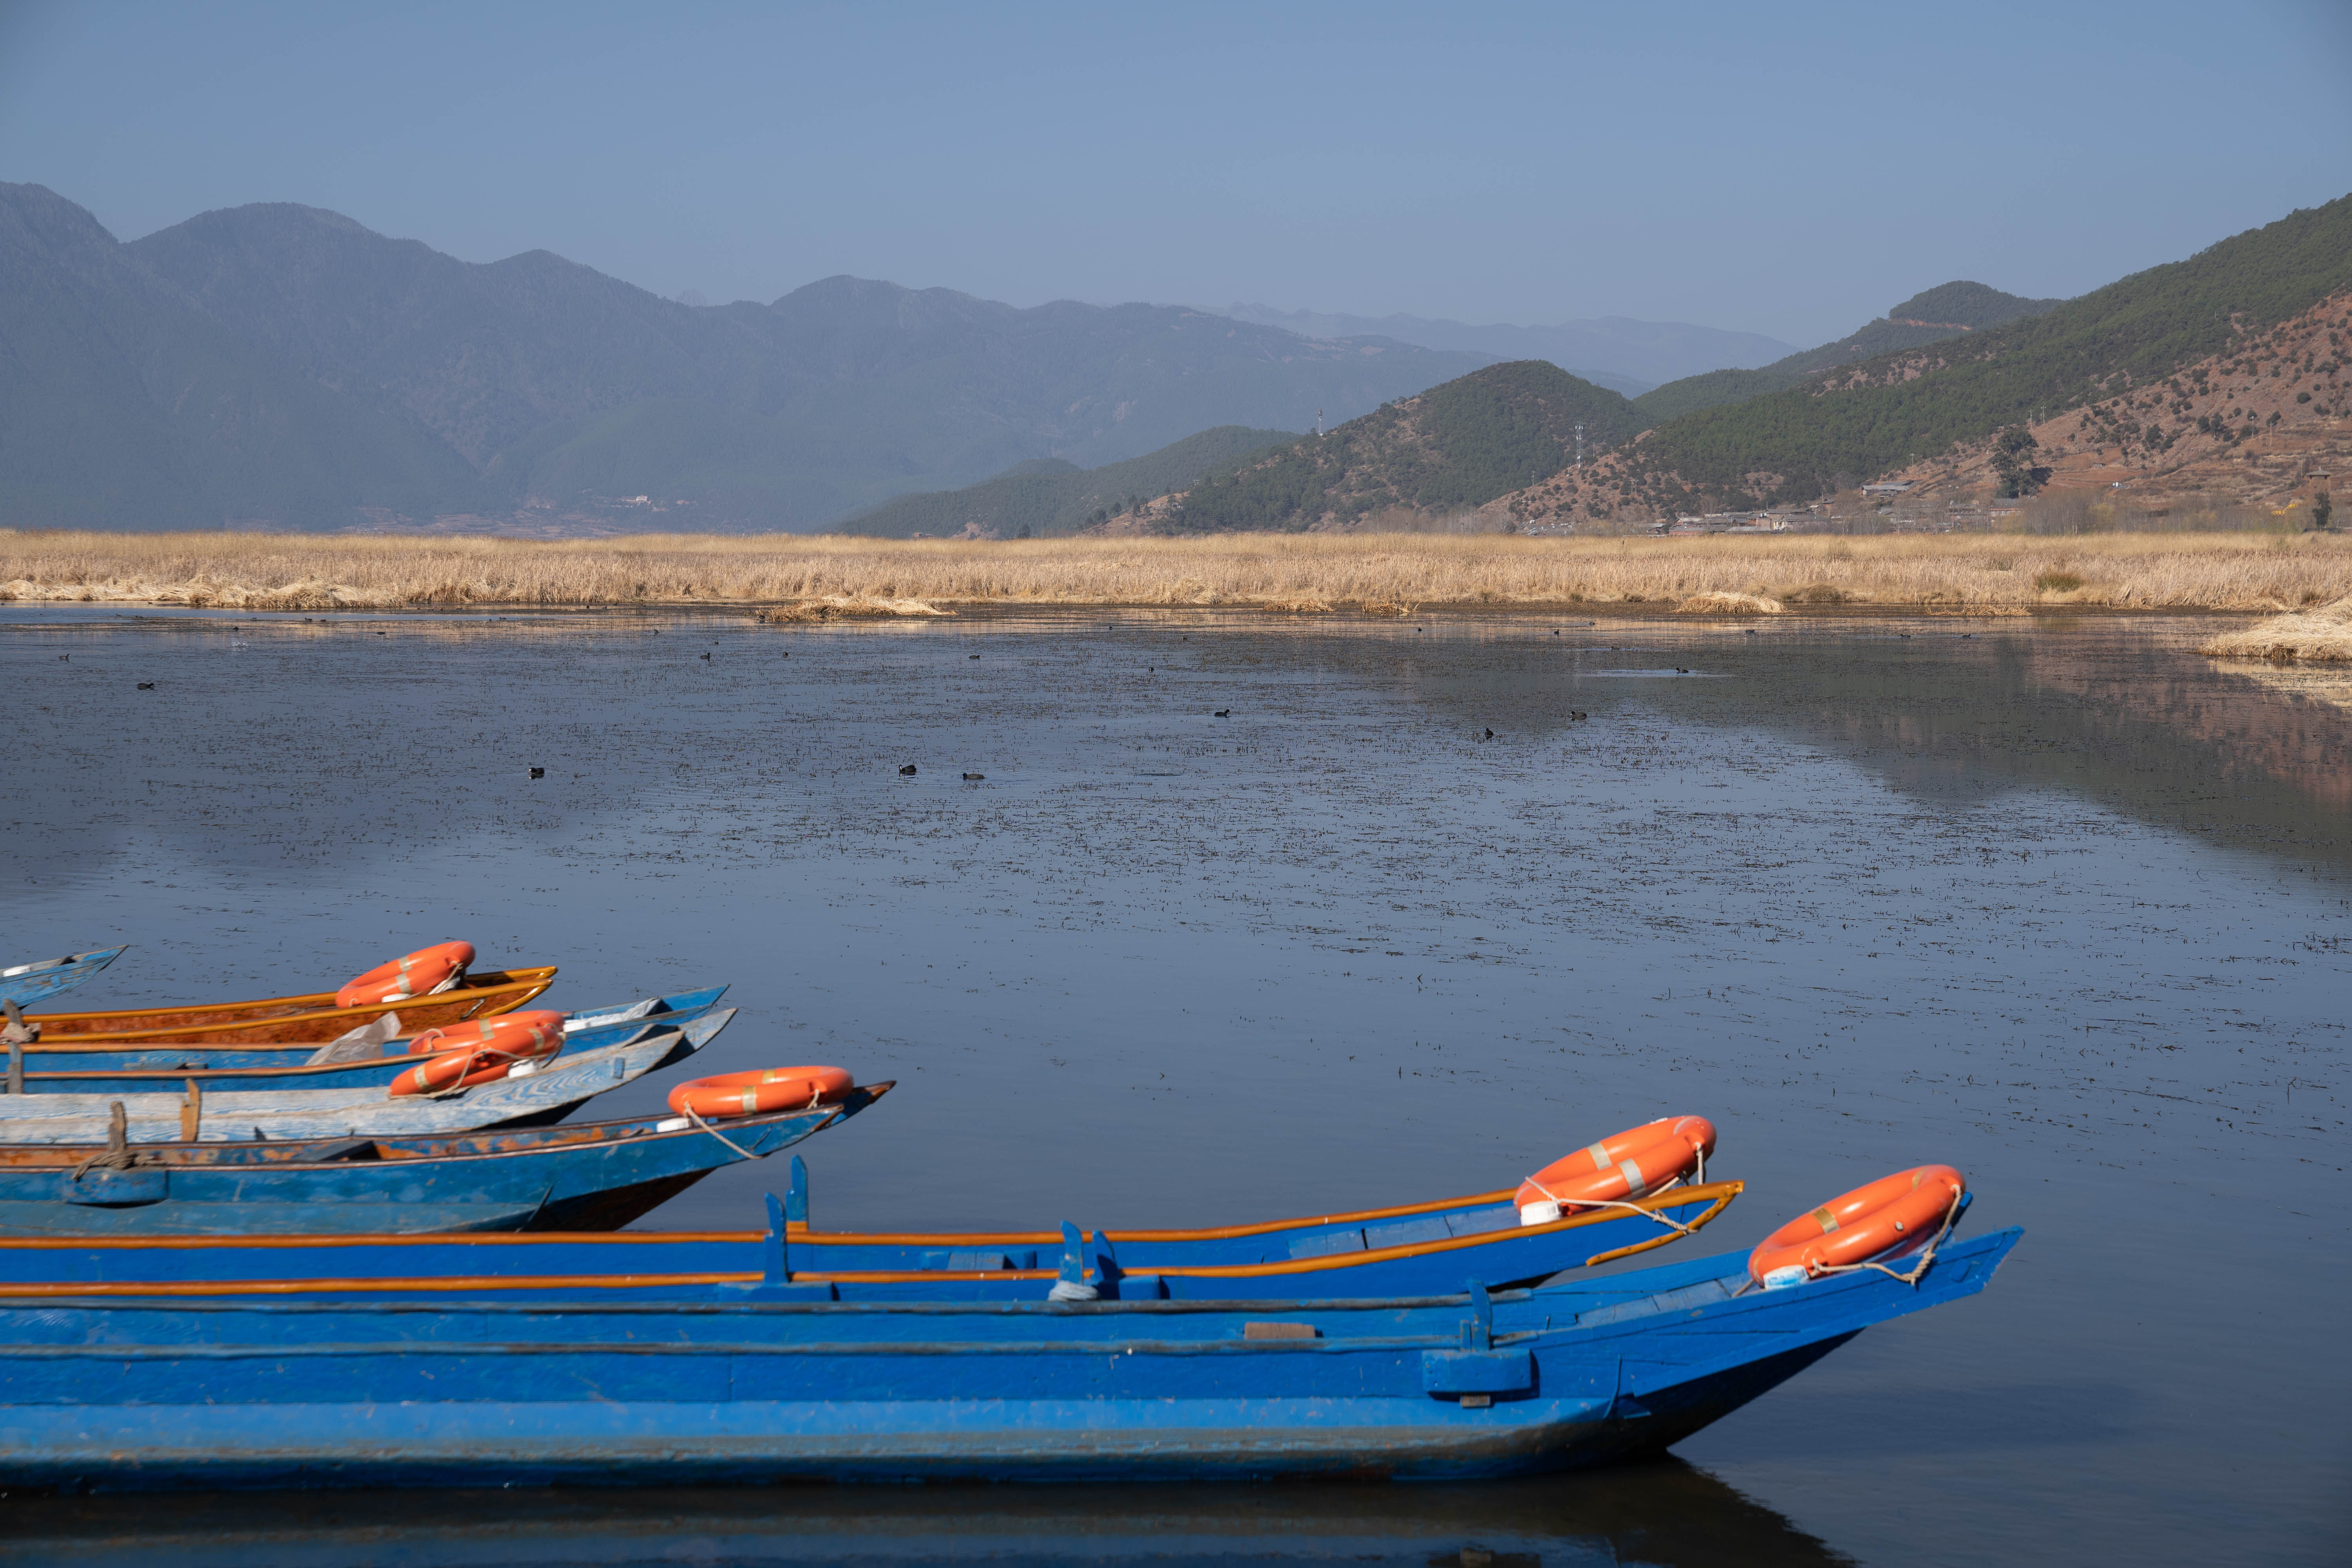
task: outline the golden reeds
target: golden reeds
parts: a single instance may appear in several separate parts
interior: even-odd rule
[[[1209,605],[1404,614],[1414,606],[1559,606],[1718,615],[1856,606],[1994,615],[2048,605],[2287,612],[2352,594],[2352,546],[2337,536],[2231,533],[2103,534],[2059,539],[2006,534],[1567,539],[1486,534],[1221,535],[1194,538],[1070,538],[1001,542],[889,541],[838,536],[653,535],[557,543],[478,537],[0,531],[0,596],[23,601],[110,601],[273,609],[721,605],[834,607],[834,613],[920,613],[926,606],[982,604]]]
[[[2352,594],[2330,604],[2267,619],[2242,631],[2220,637],[2203,646],[2200,651],[2210,657],[2256,658],[2278,661],[2352,661]]]

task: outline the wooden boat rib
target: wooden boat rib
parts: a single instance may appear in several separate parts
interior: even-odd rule
[[[517,1009],[543,994],[554,981],[556,967],[543,966],[470,974],[461,986],[436,994],[355,1007],[337,1007],[333,992],[214,1005],[32,1016],[41,1027],[40,1049],[47,1053],[79,1048],[114,1050],[127,1043],[157,1042],[208,1044],[324,1043],[396,1011],[404,1028],[440,1026]]]
[[[0,998],[24,1005],[37,1005],[42,999],[62,994],[91,979],[127,949],[121,947],[33,962],[0,969]]]

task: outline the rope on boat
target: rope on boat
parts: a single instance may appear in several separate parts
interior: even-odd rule
[[[1620,1208],[1653,1219],[1685,1237],[1696,1235],[1696,1226],[1679,1222],[1658,1211],[1641,1207],[1638,1204],[1622,1200],[1578,1199],[1561,1200],[1532,1177],[1528,1177],[1528,1182],[1565,1212],[1573,1208]],[[1703,1155],[1700,1168],[1703,1175]]]
[[[78,1184],[86,1173],[92,1171],[122,1171],[131,1169],[142,1163],[156,1163],[152,1157],[131,1151],[127,1142],[127,1114],[123,1101],[114,1101],[110,1107],[108,1148],[84,1159],[74,1167],[70,1180]]]
[[[1873,1268],[1900,1282],[1916,1288],[1934,1261],[1940,1247],[1955,1226],[1962,1205],[1959,1194],[1954,1195],[1942,1227],[1922,1253],[1914,1268],[1906,1272],[1899,1272],[1884,1264],[1873,1261],[1846,1265],[1823,1265],[1819,1271],[1823,1275]]]
[[[713,1127],[688,1104],[681,1107],[685,1114],[699,1127],[746,1160],[755,1160],[762,1157],[744,1149]]]

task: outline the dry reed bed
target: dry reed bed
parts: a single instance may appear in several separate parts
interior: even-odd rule
[[[1847,605],[1992,614],[2051,605],[2284,612],[2352,594],[2352,547],[2337,536],[2249,534],[1975,535],[1579,540],[1491,535],[1226,535],[1191,539],[1060,539],[996,542],[894,542],[845,537],[660,535],[568,542],[441,537],[0,531],[0,596],[23,601],[110,601],[280,609],[741,604],[869,614],[908,613],[908,600],[937,604],[1218,605],[1402,613],[1412,605],[1622,605],[1726,615]]]
[[[2284,662],[2303,661],[2352,661],[2352,595],[2330,604],[2267,619],[2242,631],[2223,636],[2206,644],[2200,651],[2211,657],[2257,658]]]

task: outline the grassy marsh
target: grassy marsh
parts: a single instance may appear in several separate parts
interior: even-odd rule
[[[170,604],[256,610],[718,605],[799,607],[802,614],[908,614],[929,605],[1216,605],[1401,615],[1416,606],[1565,606],[1650,613],[1729,614],[1860,607],[1993,614],[2053,606],[2284,612],[2330,603],[2352,592],[2352,542],[2333,535],[2174,532],[2049,538],[2012,534],[1562,539],[1487,534],[1234,534],[1191,538],[1070,538],[1003,542],[889,541],[838,536],[651,535],[558,543],[492,538],[266,533],[0,531],[0,600]]]

